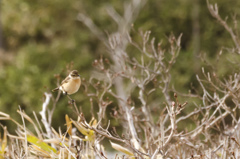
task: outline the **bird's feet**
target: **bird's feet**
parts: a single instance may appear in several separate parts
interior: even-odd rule
[[[75,103],[75,100],[73,99],[67,94],[68,97],[72,105]]]
[[[71,104],[74,104],[75,102],[75,100],[73,99],[71,99]]]

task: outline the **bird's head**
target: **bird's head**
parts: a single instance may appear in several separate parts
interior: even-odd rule
[[[70,76],[74,78],[75,77],[80,77],[80,76],[77,70],[74,70],[70,72]]]

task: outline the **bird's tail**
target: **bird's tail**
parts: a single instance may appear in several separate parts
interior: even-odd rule
[[[56,88],[51,91],[54,92],[59,90],[59,88]]]

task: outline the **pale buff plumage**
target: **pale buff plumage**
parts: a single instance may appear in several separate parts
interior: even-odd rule
[[[61,90],[63,93],[64,94],[70,95],[76,93],[80,87],[81,83],[81,79],[79,73],[78,75],[78,71],[74,70],[72,71],[71,71],[69,75],[62,81],[60,86],[52,90],[53,91]]]

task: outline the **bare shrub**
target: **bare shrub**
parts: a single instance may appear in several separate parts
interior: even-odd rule
[[[157,43],[149,31],[139,33],[141,41],[133,40],[130,34],[131,27],[145,1],[134,1],[126,2],[123,16],[119,15],[112,7],[108,6],[107,10],[109,14],[118,25],[118,29],[115,33],[105,35],[94,23],[90,18],[80,13],[78,19],[84,23],[105,45],[108,53],[97,59],[92,63],[96,70],[90,79],[84,82],[83,86],[87,96],[86,100],[90,99],[90,106],[93,117],[96,111],[92,108],[98,105],[97,117],[88,122],[78,108],[77,103],[73,102],[72,104],[78,115],[78,119],[74,120],[65,115],[67,132],[57,131],[51,127],[52,115],[59,98],[60,93],[55,100],[50,93],[45,93],[45,100],[40,113],[42,120],[42,125],[36,116],[34,120],[22,111],[18,111],[22,118],[22,125],[7,114],[0,112],[0,120],[10,120],[18,125],[17,135],[8,134],[6,127],[2,126],[4,131],[1,143],[2,150],[0,154],[5,157],[12,158],[95,158],[107,158],[105,146],[101,141],[105,138],[110,142],[112,147],[117,150],[115,158],[142,158],[146,159],[175,158],[239,158],[239,143],[240,139],[239,118],[240,101],[239,86],[240,74],[236,73],[223,79],[219,78],[214,72],[206,72],[203,67],[201,77],[195,75],[202,91],[198,93],[184,95],[193,102],[189,103],[178,100],[185,94],[175,93],[171,85],[172,79],[171,70],[177,59],[181,46],[181,35],[176,36],[170,35],[167,39],[168,44]],[[235,45],[233,53],[239,53],[239,43],[236,34],[219,15],[217,6],[214,7],[208,3],[208,7],[210,12],[230,34]],[[110,122],[106,109],[111,106],[116,107],[110,112],[112,117],[118,120],[123,130],[123,134],[119,134],[115,128],[110,128]],[[25,127],[25,122],[29,122],[33,125],[36,135]],[[48,108],[52,97],[53,105],[51,112]],[[7,136],[13,144],[6,146]]]

